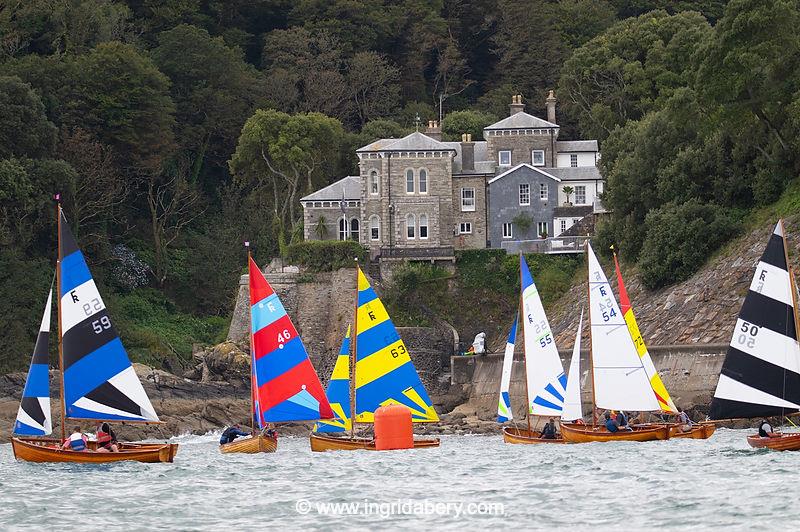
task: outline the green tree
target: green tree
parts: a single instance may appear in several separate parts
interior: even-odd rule
[[[349,61],[346,80],[350,90],[357,125],[362,126],[371,120],[391,115],[399,103],[399,87],[397,83],[399,72],[388,60],[374,52],[359,52]]]
[[[499,120],[495,115],[478,111],[466,110],[451,112],[444,117],[441,125],[444,139],[452,141],[456,141],[460,140],[463,133],[468,133],[472,135],[473,140],[477,141],[483,138],[483,129]]]
[[[559,0],[555,7],[555,19],[554,24],[561,36],[561,41],[573,49],[581,46],[611,26],[617,21],[615,9],[605,0]]]
[[[6,158],[11,156],[24,157],[36,157],[48,154],[53,149],[56,133],[56,127],[47,119],[42,101],[29,84],[23,82],[18,77],[0,76],[0,158]]]

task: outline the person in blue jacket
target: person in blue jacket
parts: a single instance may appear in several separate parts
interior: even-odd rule
[[[610,414],[607,411],[604,416],[605,418],[605,426],[608,431],[612,433],[618,433],[619,427],[615,418],[612,418]]]
[[[241,430],[239,424],[235,424],[232,426],[227,428],[222,434],[220,441],[220,445],[222,445],[233,442],[237,437],[244,436],[248,436],[251,434]]]

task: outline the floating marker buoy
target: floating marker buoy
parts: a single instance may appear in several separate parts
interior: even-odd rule
[[[406,406],[394,404],[380,407],[375,411],[374,418],[374,427],[376,450],[406,449],[414,447],[412,416],[410,409]]]

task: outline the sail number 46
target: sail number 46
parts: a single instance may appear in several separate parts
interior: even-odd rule
[[[737,341],[740,345],[745,345],[749,348],[753,348],[755,343],[755,338],[759,331],[759,326],[751,324],[747,322],[743,322],[740,328],[740,333],[738,334]]]

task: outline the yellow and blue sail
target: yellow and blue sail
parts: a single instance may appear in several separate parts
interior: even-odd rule
[[[428,395],[421,382],[405,345],[400,337],[385,308],[359,267],[358,272],[358,293],[356,335],[356,359],[355,382],[356,422],[373,422],[375,412],[379,407],[392,404],[403,404],[411,410],[413,422],[435,422],[439,420]]]
[[[326,395],[334,413],[334,418],[329,420],[321,420],[314,426],[314,432],[324,432],[331,433],[348,431],[351,429],[350,410],[350,341],[351,331],[349,325],[344,338],[326,391]]]

